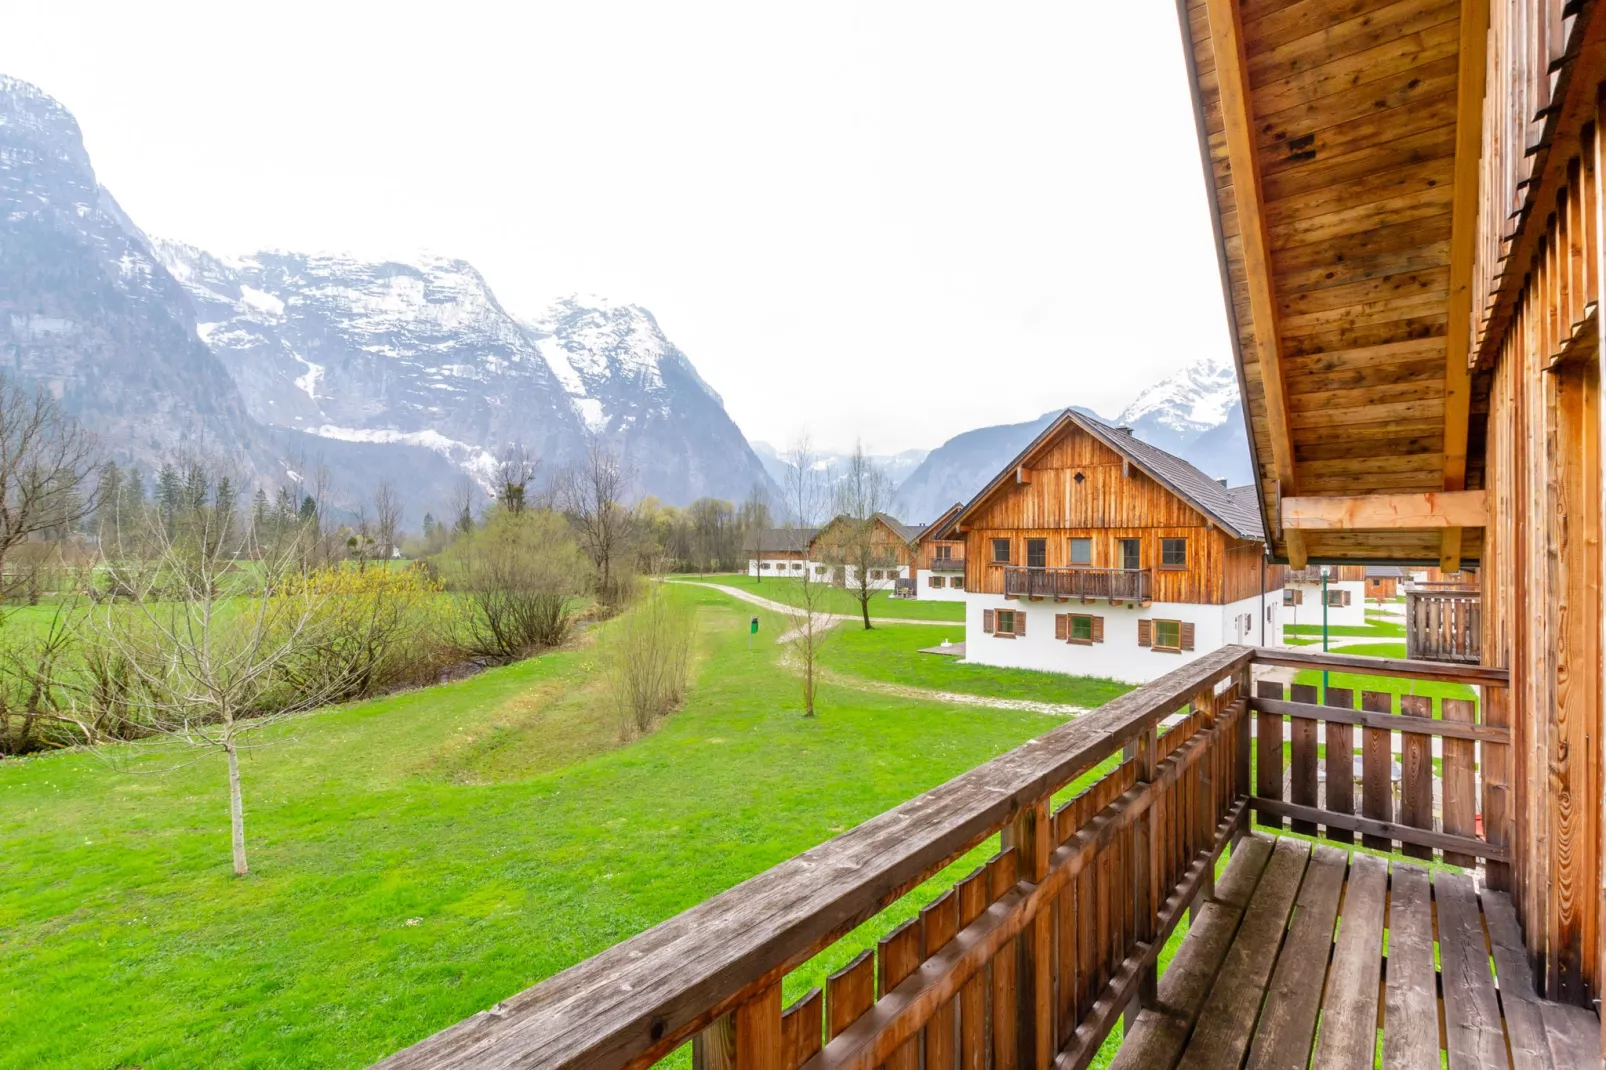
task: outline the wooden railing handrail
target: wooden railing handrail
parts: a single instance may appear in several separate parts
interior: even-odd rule
[[[1279,648],[1256,648],[1254,659],[1258,663],[1301,668],[1333,670],[1368,675],[1503,687],[1509,685],[1509,669],[1480,665],[1401,659],[1385,657]]]
[[[1257,653],[1251,646],[1222,647],[742,883],[656,926],[390,1057],[379,1065],[395,1070],[489,1067],[547,1068],[643,1066],[664,1055],[724,1014],[757,986],[771,984],[1009,823],[1024,808],[1036,804],[1116,752],[1218,681],[1246,668]]]
[[[1148,572],[1148,569],[1140,568],[1135,569],[1100,567],[1074,565],[1070,566],[1030,566],[1019,564],[1011,564],[1005,566],[1007,570],[1015,570],[1036,573],[1088,573],[1111,574],[1139,574]]]

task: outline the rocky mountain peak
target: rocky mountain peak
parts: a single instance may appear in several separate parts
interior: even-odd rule
[[[1230,411],[1238,404],[1239,394],[1235,368],[1229,360],[1205,357],[1144,390],[1119,416],[1117,422],[1135,427],[1141,424],[1157,425],[1179,435],[1195,435],[1219,426],[1225,422]]]

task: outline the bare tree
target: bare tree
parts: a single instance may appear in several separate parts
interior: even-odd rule
[[[379,483],[374,494],[374,523],[378,554],[387,561],[393,556],[398,543],[398,535],[403,507],[402,501],[393,483],[387,480]]]
[[[452,496],[453,521],[452,526],[454,533],[459,535],[472,533],[475,526],[473,507],[476,497],[475,486],[471,477],[465,474],[460,476],[454,486]]]
[[[763,554],[772,523],[770,491],[762,482],[754,482],[741,509],[740,526],[744,533],[743,548],[752,551],[757,582],[762,582]]]
[[[9,378],[0,377],[0,576],[4,576],[7,559],[14,547],[33,536],[49,530],[63,531],[94,512],[99,500],[91,482],[98,462],[96,441],[45,390],[26,387]]]
[[[615,574],[635,534],[636,522],[635,511],[622,501],[630,480],[629,471],[616,453],[596,436],[591,436],[584,460],[568,469],[559,484],[558,499],[576,534],[580,547],[596,568],[597,593],[606,602],[615,602],[625,586]]]
[[[294,713],[322,704],[329,697],[322,692],[275,693],[284,664],[315,642],[327,589],[307,581],[305,551],[297,539],[284,540],[270,552],[258,553],[232,511],[204,506],[187,509],[171,533],[162,525],[153,525],[149,537],[159,549],[154,567],[121,569],[142,584],[131,605],[102,604],[87,615],[87,627],[116,652],[137,686],[128,689],[125,700],[140,729],[195,748],[222,752],[227,762],[234,873],[247,873],[239,754],[260,731]],[[237,551],[251,552],[258,560],[255,569],[238,569],[232,560]],[[342,687],[340,672],[329,672],[325,679],[331,689]]]
[[[885,512],[892,495],[892,482],[865,452],[860,441],[848,459],[846,468],[836,483],[837,515],[820,541],[824,559],[839,571],[844,585],[859,603],[863,626],[867,630],[872,628],[869,607],[871,599],[882,587],[881,577],[890,572],[895,576],[898,565],[898,552],[893,533],[884,524]]]
[[[536,505],[530,486],[534,480],[539,468],[539,460],[521,444],[515,443],[506,448],[498,465],[496,491],[497,499],[503,508],[515,514],[523,513],[526,508]]]
[[[807,559],[799,583],[781,587],[788,607],[789,627],[786,637],[796,658],[802,675],[805,716],[814,717],[818,661],[821,650],[835,620],[826,609],[830,588],[829,578],[822,574],[823,566]],[[785,507],[790,521],[799,528],[807,529],[818,523],[823,513],[828,495],[826,483],[808,437],[805,433],[799,436],[789,451]]]

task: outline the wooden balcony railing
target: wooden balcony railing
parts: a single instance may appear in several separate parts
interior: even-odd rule
[[[965,571],[965,560],[964,556],[950,557],[940,557],[934,554],[929,558],[927,567],[933,571]]]
[[[1156,1001],[1157,958],[1184,912],[1211,888],[1217,856],[1248,829],[1251,807],[1261,823],[1380,846],[1464,864],[1487,860],[1489,885],[1499,888],[1510,853],[1509,729],[1477,719],[1474,704],[1445,700],[1441,720],[1419,701],[1390,714],[1387,696],[1363,695],[1360,711],[1336,688],[1318,706],[1313,688],[1260,684],[1260,698],[1247,699],[1255,662],[1485,685],[1485,714],[1503,714],[1504,670],[1232,646],[1214,652],[863,824],[393,1056],[380,1065],[396,1070],[481,1067],[646,1068],[690,1041],[697,1070],[981,1066],[1087,1067],[1124,1010]],[[784,1007],[786,976],[995,834],[999,851],[829,978]],[[1317,722],[1326,724],[1327,786],[1318,773]],[[1363,769],[1357,806],[1353,767],[1357,728]],[[1097,778],[1072,798],[1056,796],[1084,774]],[[1392,770],[1396,750],[1403,770],[1397,786]],[[1442,753],[1443,777],[1434,772],[1435,747]]]
[[[1146,603],[1152,600],[1152,577],[1149,570],[1139,569],[1057,568],[1037,568],[1010,566],[1005,568],[1004,593],[1006,597],[1070,599],[1107,599],[1113,602],[1133,601]]]
[[[1413,659],[1478,664],[1481,660],[1481,595],[1480,591],[1448,586],[1416,585],[1406,589],[1407,657]]]

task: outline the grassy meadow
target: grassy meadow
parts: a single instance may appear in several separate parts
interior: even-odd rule
[[[946,621],[960,623],[964,621],[964,603],[901,598],[892,598],[890,591],[882,590],[872,594],[869,607],[871,616],[912,620]],[[782,604],[790,604],[801,581],[781,576],[752,577],[742,572],[703,575],[676,575],[671,582],[704,582],[745,590]],[[824,612],[857,615],[862,611],[857,597],[848,589],[825,587],[820,608]]]
[[[760,609],[762,641],[748,648],[746,624],[755,607],[701,587],[676,587],[675,596],[695,603],[700,628],[690,697],[655,732],[624,745],[602,686],[594,628],[563,649],[459,682],[309,714],[264,733],[273,742],[242,757],[250,876],[231,876],[224,766],[219,756],[125,746],[0,761],[0,1067],[359,1067],[454,1022],[1058,724],[1039,714],[898,698],[827,684],[815,719],[801,717],[796,678],[777,665],[782,618]],[[901,626],[836,636],[836,672],[869,675],[873,662],[897,676],[962,668],[908,649],[941,629]],[[800,994],[930,897],[922,894],[898,904],[788,979],[788,999]],[[979,676],[968,684],[982,694],[1039,693],[1025,681]],[[985,846],[932,882],[939,888],[967,872],[988,850]]]

